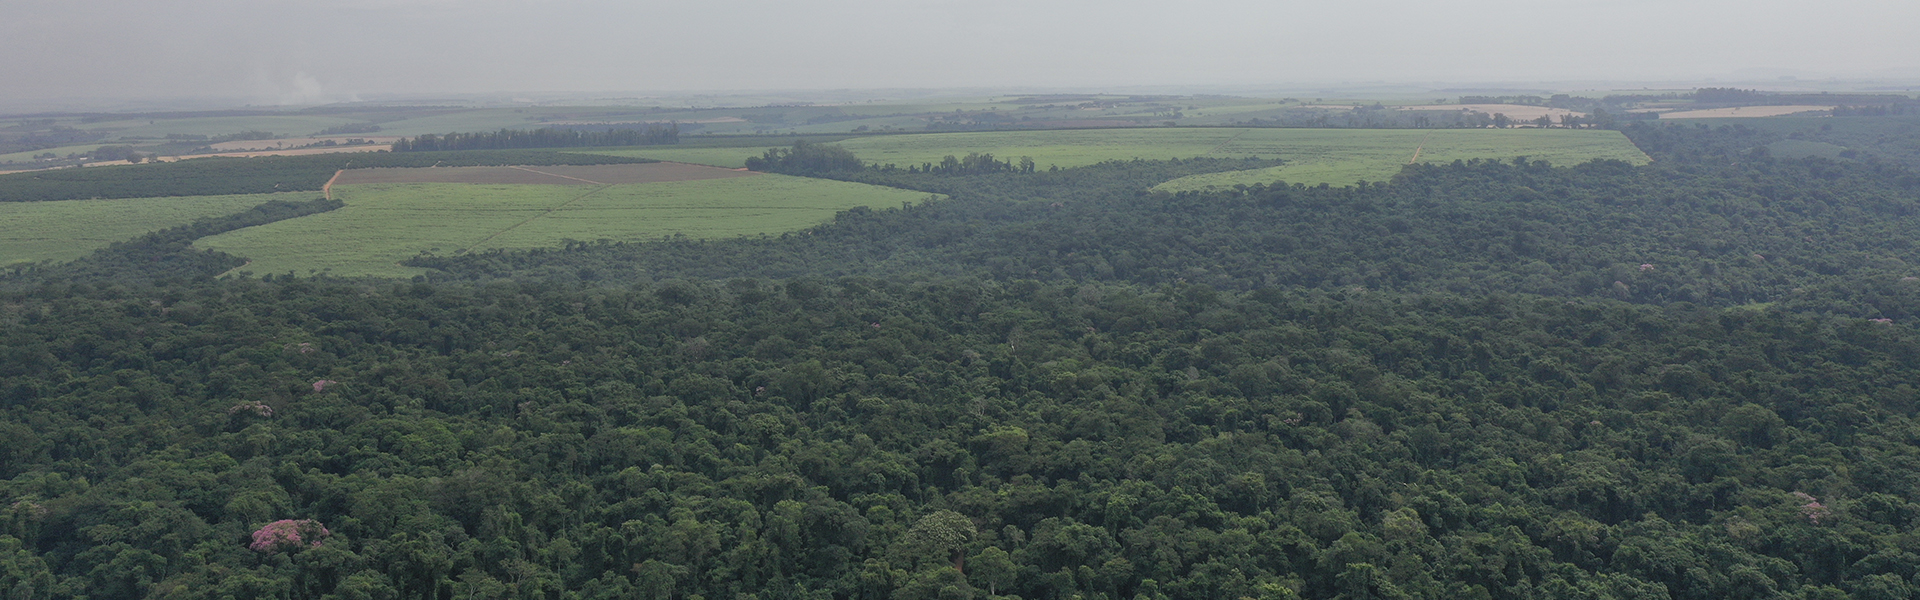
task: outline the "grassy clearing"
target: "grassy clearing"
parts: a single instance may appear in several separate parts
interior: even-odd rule
[[[275,199],[309,199],[313,193],[242,195],[0,203],[0,267],[43,261],[65,261],[74,260],[117,241],[127,240],[152,231],[185,224],[204,218],[234,214]]]
[[[335,186],[335,195],[348,204],[339,210],[226,233],[200,240],[195,246],[225,251],[254,261],[243,270],[259,274],[325,272],[341,276],[409,277],[426,271],[397,264],[424,251],[445,254],[473,249],[553,247],[570,240],[645,240],[673,234],[712,238],[787,232],[824,222],[837,212],[860,206],[887,207],[925,199],[923,193],[860,184],[772,175],[750,177],[604,186],[447,184],[441,183]]]

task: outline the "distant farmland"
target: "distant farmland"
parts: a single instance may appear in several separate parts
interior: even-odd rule
[[[892,164],[902,167],[939,162],[946,156],[985,153],[1004,159],[1033,158],[1041,169],[1079,167],[1109,160],[1189,158],[1198,156],[1280,158],[1291,164],[1275,168],[1191,177],[1163,184],[1157,189],[1178,190],[1280,181],[1292,183],[1346,185],[1362,180],[1385,181],[1417,155],[1420,162],[1448,162],[1475,158],[1506,159],[1521,156],[1565,166],[1602,158],[1645,164],[1649,159],[1619,132],[1599,130],[1537,129],[1307,129],[1285,128],[1130,128],[1120,129],[941,133],[861,137],[835,142],[871,164]],[[612,151],[607,154],[737,167],[766,148],[673,148]]]
[[[770,147],[764,146],[740,147],[705,147],[687,148],[664,146],[656,148],[612,150],[572,150],[578,153],[643,158],[729,168],[744,168],[746,158],[761,155]]]
[[[753,176],[750,172],[728,170],[689,164],[667,163],[650,163],[629,165],[461,167],[424,169],[416,168],[380,168],[343,171],[335,183],[341,185],[384,183],[461,183],[508,184],[596,185],[654,183]]]
[[[348,204],[339,210],[226,233],[198,240],[196,247],[221,250],[253,261],[241,270],[257,274],[326,272],[337,276],[413,276],[427,271],[397,264],[424,251],[443,255],[500,248],[520,249],[558,246],[569,240],[642,240],[677,234],[704,239],[787,232],[825,222],[837,212],[857,207],[888,207],[926,199],[928,194],[854,183],[708,169],[712,178],[641,183],[591,184],[371,183],[334,186],[334,195]],[[416,169],[435,179],[453,169]]]

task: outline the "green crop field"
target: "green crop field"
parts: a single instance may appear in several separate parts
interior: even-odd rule
[[[377,184],[336,186],[333,193],[347,204],[338,210],[225,233],[196,241],[196,247],[221,250],[253,261],[241,270],[258,274],[327,272],[333,275],[407,277],[426,271],[397,264],[424,251],[442,254],[498,248],[533,248],[559,246],[567,240],[644,240],[678,233],[703,239],[787,232],[825,222],[836,212],[858,207],[890,207],[927,198],[923,193],[853,183],[773,175],[749,177],[605,186],[440,184]]]
[[[1420,162],[1446,162],[1476,158],[1510,159],[1521,156],[1567,166],[1597,159],[1616,159],[1644,165],[1649,159],[1623,135],[1614,131],[1550,129],[1441,129],[1137,128],[943,133],[859,137],[835,142],[869,163],[905,166],[940,162],[945,156],[987,153],[1002,159],[1033,158],[1041,168],[1085,166],[1108,160],[1186,158],[1195,156],[1281,158],[1291,163],[1282,167],[1197,176],[1165,183],[1156,189],[1174,191],[1279,181],[1292,183],[1346,185],[1362,180],[1382,181],[1391,177],[1419,151]],[[743,167],[745,158],[763,153],[766,148],[663,148],[595,152],[728,167]]]
[[[66,261],[76,259],[116,241],[130,239],[148,232],[184,224],[203,218],[234,214],[274,199],[309,199],[313,193],[243,195],[0,203],[0,267],[43,261]]]
[[[1193,176],[1157,185],[1156,190],[1178,191],[1280,181],[1288,183],[1346,185],[1362,180],[1383,181],[1392,177],[1418,153],[1419,163],[1444,163],[1459,160],[1528,158],[1565,166],[1606,158],[1644,165],[1651,160],[1618,131],[1547,129],[1346,130],[1314,129],[1253,129],[1211,154],[1218,156],[1255,156],[1287,160],[1290,164],[1273,168]]]

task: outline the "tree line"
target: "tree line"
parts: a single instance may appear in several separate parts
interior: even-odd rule
[[[603,131],[583,131],[574,129],[544,128],[529,130],[502,129],[494,132],[428,134],[396,141],[392,148],[396,152],[415,152],[587,147],[632,146],[674,144],[679,140],[679,124],[653,125],[642,128],[609,128]]]

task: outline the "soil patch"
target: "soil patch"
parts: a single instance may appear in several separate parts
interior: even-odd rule
[[[652,183],[752,176],[756,173],[699,165],[663,162],[659,163],[604,165],[520,167],[452,167],[353,169],[343,172],[336,183],[340,185],[383,183],[449,183],[583,185]]]

